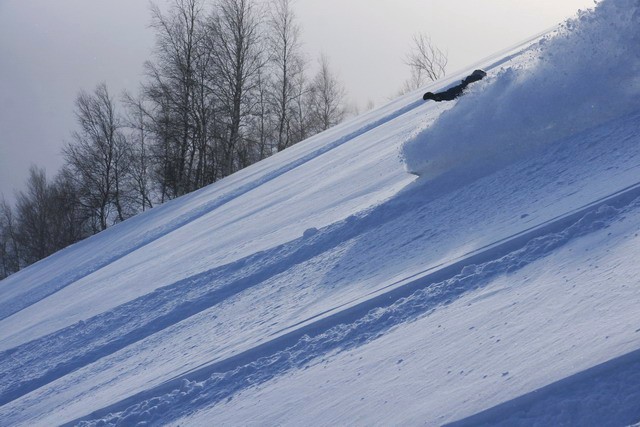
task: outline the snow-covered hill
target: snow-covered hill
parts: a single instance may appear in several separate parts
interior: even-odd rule
[[[585,13],[551,34],[525,43],[478,64],[490,75],[453,103],[424,103],[416,92],[319,135],[213,185],[152,210],[64,250],[0,282],[0,425],[110,424],[249,425],[480,425],[627,425],[640,422],[640,236],[640,4],[635,0],[603,0],[593,12]],[[436,91],[457,82],[468,70],[425,89]]]

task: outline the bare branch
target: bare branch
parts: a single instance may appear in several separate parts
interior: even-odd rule
[[[423,33],[413,34],[411,50],[405,57],[405,64],[409,66],[411,72],[411,76],[401,91],[405,92],[423,87],[428,81],[435,81],[445,76],[448,59],[448,55],[433,44],[430,37]]]

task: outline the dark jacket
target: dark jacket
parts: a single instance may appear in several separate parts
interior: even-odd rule
[[[433,100],[438,102],[443,101],[449,101],[453,100],[461,95],[466,87],[470,84],[474,82],[478,81],[482,79],[486,76],[486,72],[482,70],[475,70],[472,74],[463,79],[460,84],[457,85],[450,88],[445,91],[437,93],[428,92],[423,95],[423,100]]]

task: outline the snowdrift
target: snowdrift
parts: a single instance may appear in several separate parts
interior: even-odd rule
[[[431,179],[445,174],[463,181],[486,174],[524,158],[542,147],[640,108],[640,3],[636,0],[611,0],[599,3],[594,10],[579,13],[577,17],[566,22],[555,34],[542,38],[532,49],[528,63],[503,69],[484,81],[471,86],[467,95],[462,97],[452,109],[443,113],[434,125],[418,133],[404,145],[403,154],[407,170],[415,174]]]

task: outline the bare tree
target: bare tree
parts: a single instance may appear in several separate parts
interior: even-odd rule
[[[342,121],[345,115],[345,111],[344,100],[346,93],[343,86],[330,68],[329,60],[325,55],[321,55],[319,61],[320,68],[316,75],[312,81],[309,91],[309,113],[312,127],[314,131],[319,132],[327,129],[337,124]]]
[[[206,26],[203,22],[200,26],[201,36],[198,43],[198,48],[195,62],[194,83],[194,91],[192,99],[191,110],[193,125],[193,148],[189,162],[189,170],[192,175],[193,188],[200,188],[219,179],[219,172],[218,137],[221,132],[221,124],[219,110],[210,80],[210,71],[214,65],[214,57],[213,52],[206,48]]]
[[[249,124],[247,134],[247,140],[249,144],[253,163],[271,156],[276,150],[277,145],[276,128],[277,128],[275,116],[272,110],[273,105],[271,96],[269,76],[266,69],[261,69],[257,77],[257,82],[255,94],[256,100],[256,106],[249,118]]]
[[[18,271],[21,267],[20,260],[21,256],[16,235],[16,227],[13,210],[3,196],[0,200],[0,280]]]
[[[84,206],[94,212],[97,218],[98,231],[106,229],[111,223],[121,221],[131,215],[125,204],[124,183],[127,178],[128,163],[126,143],[121,130],[122,125],[116,112],[114,103],[104,83],[97,86],[92,94],[82,91],[76,99],[76,115],[80,129],[73,134],[74,142],[66,145],[63,150],[67,163],[78,186]]]
[[[295,15],[292,9],[290,0],[270,0],[269,34],[270,62],[273,69],[272,98],[273,108],[277,122],[277,150],[281,151],[296,142],[292,133],[291,126],[292,117],[296,114],[295,109],[297,105],[296,98],[301,95],[296,89],[296,85],[300,80],[304,79],[305,61],[301,51],[300,38],[300,28],[296,21]]]
[[[26,191],[17,193],[16,212],[16,239],[21,248],[21,255],[27,265],[44,258],[52,252],[51,236],[49,224],[50,218],[49,212],[50,204],[48,186],[44,170],[31,166]]]
[[[79,189],[71,171],[67,167],[63,167],[58,173],[52,183],[48,185],[49,198],[48,202],[49,206],[49,231],[52,237],[52,251],[54,252],[83,239],[90,236],[93,233],[90,224],[92,212],[84,207],[81,202]]]
[[[448,62],[448,58],[446,53],[442,51],[433,44],[430,37],[423,33],[413,34],[411,50],[405,58],[405,63],[409,66],[411,74],[409,79],[405,83],[402,92],[405,93],[409,91],[417,89],[423,86],[429,81],[435,81],[446,75],[446,66]]]
[[[130,168],[129,170],[131,179],[129,182],[132,187],[128,193],[133,197],[133,204],[139,207],[142,212],[153,207],[153,201],[150,171],[151,167],[151,162],[149,130],[151,126],[149,123],[150,119],[144,105],[142,98],[135,98],[125,92],[123,100],[127,110],[127,124],[130,130],[129,134],[126,136],[130,159]]]
[[[195,189],[194,172],[198,142],[196,137],[197,125],[194,120],[195,99],[197,90],[198,66],[197,62],[202,52],[202,23],[204,16],[204,5],[202,0],[173,0],[172,6],[167,14],[163,14],[157,6],[152,5],[152,26],[156,31],[155,61],[145,63],[148,81],[143,87],[143,94],[150,103],[149,113],[153,118],[153,130],[156,135],[156,147],[158,174],[162,180],[161,191],[161,199],[177,197]]]
[[[301,74],[294,80],[293,85],[295,94],[293,112],[291,119],[291,126],[293,139],[298,142],[303,140],[310,136],[315,132],[312,128],[311,124],[310,103],[310,85],[304,74]]]
[[[26,185],[26,190],[18,192],[15,211],[3,200],[0,206],[0,276],[6,276],[90,235],[92,231],[86,226],[90,213],[82,207],[78,195],[77,189],[68,169],[63,168],[53,182],[49,183],[43,170],[32,165]]]
[[[243,141],[242,128],[255,107],[257,98],[253,95],[258,86],[258,77],[266,61],[263,52],[261,27],[262,23],[254,0],[218,0],[216,7],[208,22],[207,47],[213,55],[213,65],[209,79],[218,102],[225,128],[222,150],[223,154],[222,175],[227,176],[246,164],[246,147],[242,146]]]

